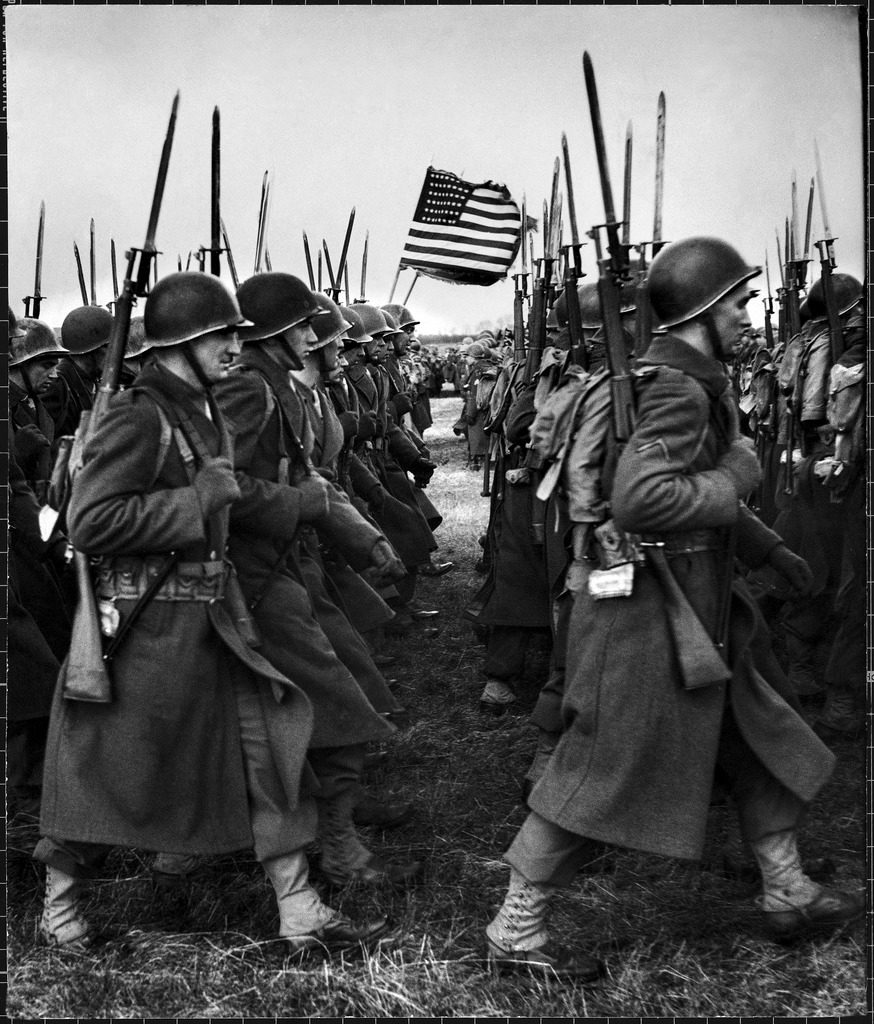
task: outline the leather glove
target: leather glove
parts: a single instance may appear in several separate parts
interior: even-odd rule
[[[787,582],[799,596],[806,596],[812,591],[814,579],[812,571],[807,561],[790,550],[786,545],[781,543],[771,550],[768,560],[770,564]]]
[[[347,441],[354,437],[358,434],[359,422],[359,418],[353,413],[348,411],[340,414],[338,418],[342,426],[344,441]]]
[[[376,484],[371,489],[366,496],[367,505],[370,512],[380,512],[384,507],[386,494],[384,489],[380,484]]]
[[[752,491],[760,481],[762,473],[756,455],[753,441],[745,437],[739,437],[732,444],[728,451],[718,460],[716,468],[728,476],[735,486],[739,498],[743,497]]]
[[[223,456],[206,459],[196,474],[192,482],[205,517],[208,517],[239,498],[241,493],[235,477],[231,460]]]
[[[328,484],[322,476],[316,474],[303,478],[294,485],[300,496],[299,517],[302,522],[313,522],[325,517],[329,509]]]
[[[424,458],[419,458],[414,462],[410,468],[413,475],[416,486],[423,489],[427,486],[436,468],[436,464]]]
[[[413,403],[409,395],[401,391],[391,399],[391,400],[399,420],[405,414],[411,412],[413,407]]]
[[[367,440],[371,438],[376,434],[378,423],[378,415],[375,411],[371,410],[364,413],[359,417],[357,434],[358,440]]]
[[[370,562],[378,579],[386,581],[394,581],[402,579],[407,573],[405,567],[392,546],[385,538],[379,538],[375,543],[371,551]]]

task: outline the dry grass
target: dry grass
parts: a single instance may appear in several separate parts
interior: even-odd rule
[[[395,926],[396,943],[368,957],[292,968],[269,942],[276,925],[272,893],[250,855],[215,859],[181,893],[154,892],[149,883],[145,858],[134,851],[115,851],[89,899],[88,915],[111,939],[88,956],[61,955],[34,944],[41,888],[40,872],[27,855],[37,837],[35,820],[20,814],[9,831],[9,985],[7,1011],[12,1017],[132,1018],[343,1016],[389,1017],[620,1016],[662,1017],[854,1015],[866,1010],[862,929],[791,947],[777,946],[764,935],[751,901],[756,885],[725,874],[722,851],[737,844],[729,809],[715,807],[706,858],[699,866],[619,851],[604,860],[602,873],[582,876],[554,902],[553,931],[565,941],[599,953],[609,970],[603,984],[589,990],[557,982],[495,979],[483,968],[483,928],[502,898],[508,872],[500,857],[526,813],[517,799],[535,740],[523,717],[483,718],[477,708],[483,650],[459,614],[481,579],[473,570],[488,503],[480,497],[481,475],[465,470],[466,447],[449,432],[461,402],[451,396],[433,403],[436,424],[427,437],[440,468],[432,483],[431,496],[444,515],[438,558],[455,560],[457,569],[442,578],[422,580],[419,598],[443,610],[440,636],[395,642],[400,697],[411,712],[411,726],[388,744],[390,761],[369,778],[375,791],[415,801],[414,820],[394,832],[368,835],[373,847],[391,858],[417,857],[427,862],[424,882],[410,892],[345,890],[330,893],[331,901],[354,913],[386,908]],[[807,858],[831,857],[838,883],[854,889],[864,885],[864,752],[860,745],[846,744],[827,790],[811,810],[802,845]],[[546,652],[535,650],[526,670],[532,684],[545,678]]]

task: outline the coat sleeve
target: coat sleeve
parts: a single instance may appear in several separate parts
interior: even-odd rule
[[[639,396],[636,427],[618,462],[612,491],[612,511],[617,524],[626,531],[641,533],[674,532],[722,526],[735,523],[738,513],[738,493],[728,474],[716,468],[695,471],[692,466],[705,440],[709,426],[709,401],[700,383],[679,371],[663,370],[643,388]]]
[[[69,535],[74,547],[87,554],[99,555],[160,553],[191,545],[206,539],[204,517],[196,490],[190,485],[168,488],[155,486],[160,471],[162,427],[158,412],[151,399],[134,390],[114,396],[88,444],[84,464],[74,479],[68,513]]]
[[[231,506],[230,519],[231,529],[241,529],[283,542],[292,540],[300,524],[301,494],[296,488],[278,480],[279,444],[279,412],[276,406],[270,411],[271,398],[266,385],[259,375],[253,372],[234,372],[217,385],[214,394],[234,433],[234,469],[242,497]]]
[[[364,518],[347,497],[339,488],[332,486],[329,490],[329,509],[328,516],[317,523],[317,530],[320,540],[338,549],[356,572],[370,566],[370,556],[377,541],[384,538],[380,531]]]

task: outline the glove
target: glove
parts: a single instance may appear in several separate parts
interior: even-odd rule
[[[399,420],[405,414],[411,412],[413,406],[413,402],[408,394],[401,392],[392,398],[392,402]]]
[[[302,522],[314,522],[327,516],[329,508],[328,484],[322,476],[317,475],[307,476],[294,485],[300,496],[299,517]]]
[[[235,477],[231,460],[223,455],[205,460],[192,481],[205,518],[210,516],[224,507],[240,498],[241,493]]]
[[[379,513],[384,507],[386,494],[384,489],[380,484],[376,484],[371,489],[366,496],[368,508],[371,513]]]
[[[415,483],[417,487],[424,489],[430,481],[436,468],[436,464],[424,458],[418,458],[412,465],[410,469],[413,474]]]
[[[378,579],[386,581],[398,581],[408,574],[406,569],[391,544],[384,538],[379,538],[375,543],[371,551],[370,562]]]
[[[755,488],[761,479],[761,470],[756,455],[753,441],[745,437],[739,437],[732,444],[728,451],[718,460],[716,468],[725,474],[734,484],[739,498],[745,496]]]
[[[790,550],[786,545],[781,543],[771,550],[769,557],[769,563],[787,582],[799,596],[807,596],[812,590],[814,580],[812,571],[807,561]]]
[[[343,430],[344,441],[347,441],[356,436],[358,432],[359,420],[355,414],[349,411],[341,413],[338,417]]]
[[[378,421],[378,415],[376,411],[371,410],[364,413],[359,417],[357,434],[358,440],[367,440],[373,437],[377,431]]]

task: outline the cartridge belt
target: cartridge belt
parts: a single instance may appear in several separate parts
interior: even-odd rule
[[[202,562],[180,562],[176,564],[167,579],[155,593],[151,600],[175,602],[210,602],[224,597],[228,566],[223,560]],[[135,600],[143,595],[150,583],[160,572],[166,562],[166,558],[151,557],[119,557],[102,559],[98,567],[96,592],[99,599]]]
[[[723,541],[719,530],[715,528],[668,534],[656,535],[642,535],[639,543],[642,548],[657,547],[663,550],[666,557],[671,557],[705,551],[722,549]]]

